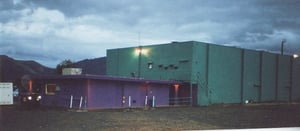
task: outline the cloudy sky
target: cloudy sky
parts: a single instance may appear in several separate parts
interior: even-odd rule
[[[300,0],[0,0],[0,54],[7,55],[16,59],[33,60],[47,66],[54,67],[63,60],[68,59],[75,61],[90,58],[102,57],[106,55],[106,49],[120,48],[125,47],[138,46],[138,44],[144,45],[168,43],[172,41],[188,41],[192,40],[223,45],[231,45],[246,48],[279,51],[281,41],[286,38],[285,51],[289,53],[300,53]]]

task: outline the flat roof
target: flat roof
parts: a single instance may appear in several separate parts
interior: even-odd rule
[[[189,44],[193,43],[200,44],[206,44],[206,45],[222,47],[232,48],[244,50],[249,50],[261,52],[265,52],[275,54],[277,55],[281,53],[278,51],[274,51],[263,49],[254,49],[242,47],[229,44],[217,44],[205,42],[195,41],[191,40],[193,41],[173,41],[169,43],[155,44],[144,45],[140,47],[144,47],[159,46],[165,45],[180,44]],[[107,51],[114,50],[125,49],[136,48],[140,46],[134,46],[132,47],[117,48],[111,49],[107,49]],[[287,56],[293,56],[293,54],[284,52],[284,55]]]
[[[39,80],[56,79],[85,79],[98,80],[115,81],[131,82],[146,83],[166,84],[179,84],[184,83],[180,81],[166,80],[154,80],[141,78],[129,77],[118,77],[114,76],[98,75],[83,74],[81,75],[39,75],[33,76],[33,78]]]

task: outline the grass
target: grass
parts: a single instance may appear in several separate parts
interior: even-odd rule
[[[124,109],[96,110],[85,112],[76,112],[65,109],[57,109],[42,107],[38,109],[28,109],[18,108],[18,106],[1,106],[0,109],[1,126],[0,130],[54,130],[67,131],[71,130],[75,131],[112,130],[175,130],[208,129],[229,129],[252,128],[290,127],[300,127],[300,104],[276,104],[274,105],[257,105],[253,106],[231,105],[215,105],[207,107],[179,107],[157,108],[153,110],[133,109],[129,111]]]

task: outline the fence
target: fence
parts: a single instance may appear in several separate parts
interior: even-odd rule
[[[192,97],[178,97],[176,98],[170,98],[169,100],[169,104],[172,105],[192,105]]]

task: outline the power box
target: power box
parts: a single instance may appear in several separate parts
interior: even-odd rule
[[[6,82],[4,83],[0,82],[0,105],[12,105],[13,103],[13,84],[11,83]]]
[[[62,74],[65,75],[81,75],[82,73],[82,69],[80,68],[63,68],[62,70]]]

